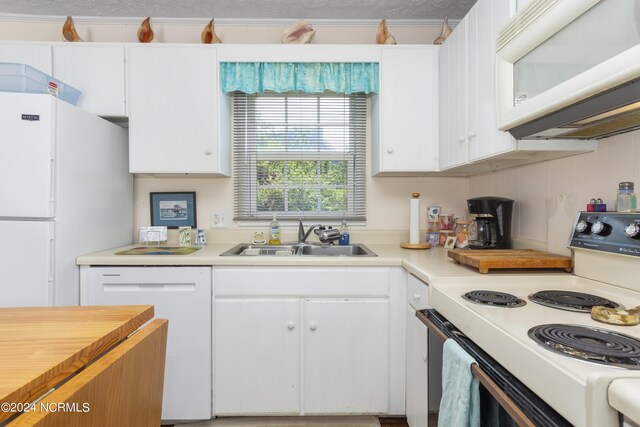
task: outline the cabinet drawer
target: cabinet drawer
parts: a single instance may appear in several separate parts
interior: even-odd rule
[[[429,307],[428,296],[429,289],[427,284],[414,276],[408,273],[407,284],[407,303],[417,310],[421,310]]]
[[[384,297],[388,296],[390,268],[333,268],[286,267],[284,268],[214,268],[214,293],[216,297],[225,296],[341,296],[377,296]]]

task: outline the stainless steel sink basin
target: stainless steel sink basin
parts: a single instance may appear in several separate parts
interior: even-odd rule
[[[328,246],[305,245],[301,247],[300,255],[319,256],[376,256],[370,250],[362,245]]]
[[[378,256],[363,244],[343,245],[345,246],[333,245],[303,244],[295,243],[297,244],[273,245],[239,244],[220,255],[223,256],[323,256],[374,257]]]

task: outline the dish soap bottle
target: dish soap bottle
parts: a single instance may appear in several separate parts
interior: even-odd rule
[[[281,244],[280,237],[280,225],[276,218],[275,214],[270,224],[270,236],[269,245],[279,245]]]
[[[342,219],[342,224],[339,230],[340,234],[339,241],[339,245],[349,245],[350,237],[346,221],[346,219]]]

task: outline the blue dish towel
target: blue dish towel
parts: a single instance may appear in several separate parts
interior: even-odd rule
[[[470,366],[476,361],[467,353],[453,339],[447,339],[443,347],[443,365],[442,378],[443,388],[442,397],[439,409],[438,422],[438,427],[476,427],[480,425],[480,405],[479,382],[471,373]]]

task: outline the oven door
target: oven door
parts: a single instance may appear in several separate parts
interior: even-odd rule
[[[446,319],[434,309],[416,310],[416,317],[438,338],[443,341],[453,339],[469,354],[478,362],[472,365],[471,371],[481,384],[481,411],[487,410],[492,406],[484,404],[493,397],[510,419],[505,425],[531,426],[568,427],[572,425],[531,391],[473,342],[457,329]],[[485,418],[485,414],[481,414],[481,419]]]

